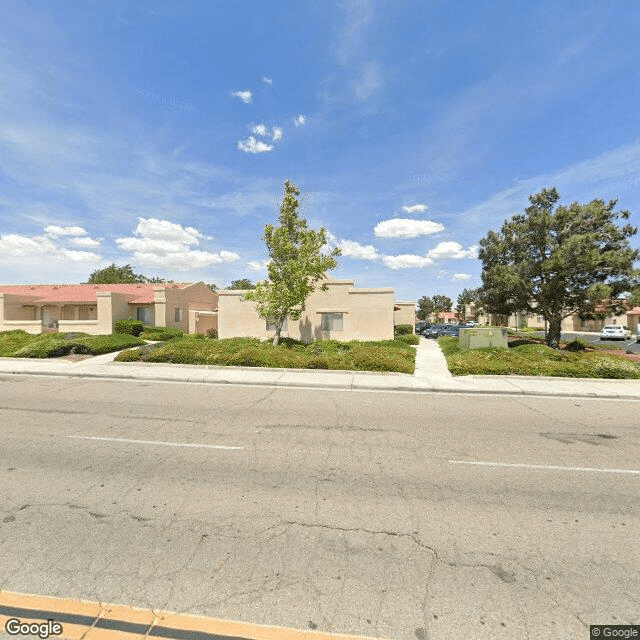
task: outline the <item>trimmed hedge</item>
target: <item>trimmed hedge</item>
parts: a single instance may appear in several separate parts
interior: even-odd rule
[[[17,350],[12,356],[16,357],[37,358],[51,358],[74,354],[99,355],[121,350],[126,348],[146,344],[141,339],[125,334],[115,334],[104,336],[84,336],[72,339],[67,339],[64,334],[40,334],[30,343]]]
[[[166,341],[184,335],[184,333],[182,329],[175,327],[167,327],[145,326],[139,337],[145,340],[158,341]]]
[[[353,341],[346,343],[333,340],[319,341],[306,345],[296,340],[286,338],[275,348],[270,340],[262,342],[255,338],[236,338],[219,340],[199,339],[193,336],[184,336],[155,346],[146,353],[147,347],[124,352],[116,359],[124,362],[140,360],[148,362],[162,362],[225,366],[240,366],[284,368],[385,371],[413,373],[415,365],[415,349],[404,341],[394,340],[375,342],[363,342]]]
[[[139,336],[144,330],[144,326],[142,322],[137,320],[133,320],[116,320],[114,324],[114,333],[121,334],[127,334],[135,336]]]
[[[413,333],[408,335],[397,335],[395,338],[396,341],[405,343],[411,345],[418,345],[420,342],[420,337],[416,334]]]
[[[400,324],[394,326],[394,335],[398,336],[403,335],[414,334],[414,327],[409,324]]]

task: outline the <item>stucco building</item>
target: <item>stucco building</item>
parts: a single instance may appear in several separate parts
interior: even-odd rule
[[[216,311],[218,304],[218,294],[210,289],[203,282],[193,284],[101,284],[0,286],[0,331],[21,329],[33,334],[58,331],[73,332],[82,332],[94,335],[112,334],[114,322],[119,319],[138,319],[149,325],[178,327],[188,332],[206,331],[209,327],[217,327]]]
[[[308,297],[300,320],[286,319],[281,335],[309,343],[315,340],[332,339],[341,341],[358,340],[377,340],[394,339],[394,290],[390,288],[355,288],[355,280],[338,280],[328,279],[326,292],[318,288]],[[218,312],[218,330],[220,338],[242,336],[266,339],[273,337],[275,328],[273,323],[260,317],[257,312],[255,303],[243,300],[244,291],[226,290],[219,291]],[[415,303],[402,303],[411,305],[415,314]]]
[[[242,337],[272,338],[275,330],[274,324],[261,318],[257,313],[255,303],[243,300],[244,290],[212,291],[204,282],[193,284],[112,284],[0,286],[0,331],[21,329],[33,334],[62,331],[103,335],[112,333],[115,320],[132,318],[154,326],[178,327],[189,333],[204,333],[211,329],[217,331],[219,338]],[[287,319],[282,335],[308,343],[318,339],[355,340],[381,340],[394,338],[394,324],[415,324],[415,302],[393,302],[393,288],[356,288],[353,280],[327,280],[327,292],[318,288],[307,300],[300,320]]]

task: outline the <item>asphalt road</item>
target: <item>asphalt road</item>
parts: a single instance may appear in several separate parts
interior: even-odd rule
[[[601,400],[319,391],[69,379],[0,377],[0,589],[114,602],[262,623],[409,640],[588,638],[588,624],[640,622],[640,403]]]

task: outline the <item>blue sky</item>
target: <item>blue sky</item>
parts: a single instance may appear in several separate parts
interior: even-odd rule
[[[234,278],[264,279],[263,225],[276,222],[285,177],[291,179],[304,193],[302,212],[313,227],[324,226],[344,251],[334,277],[353,278],[360,287],[393,286],[400,301],[443,292],[454,299],[463,288],[481,285],[478,240],[528,204],[528,194],[556,185],[564,202],[618,199],[619,208],[632,211],[631,224],[640,225],[640,48],[640,7],[635,1],[597,2],[487,0],[478,2],[348,0],[343,2],[180,1],[3,1],[0,10],[0,283],[75,283],[112,262],[133,264],[137,272],[184,281],[204,280],[225,287]]]

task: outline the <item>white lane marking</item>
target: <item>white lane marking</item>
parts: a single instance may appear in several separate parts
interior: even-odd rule
[[[102,437],[98,437],[74,435],[70,435],[66,437],[73,438],[90,440],[128,443],[143,444],[169,446],[195,448],[230,450],[241,450],[245,447],[233,446],[214,445],[206,444],[181,443],[158,441],[127,439]]]
[[[482,461],[470,461],[448,460],[453,464],[460,464],[484,466],[520,468],[549,470],[572,471],[611,473],[627,474],[640,475],[640,470],[619,469],[601,468],[577,467],[572,467],[548,465],[521,464],[511,463],[484,462]]]

